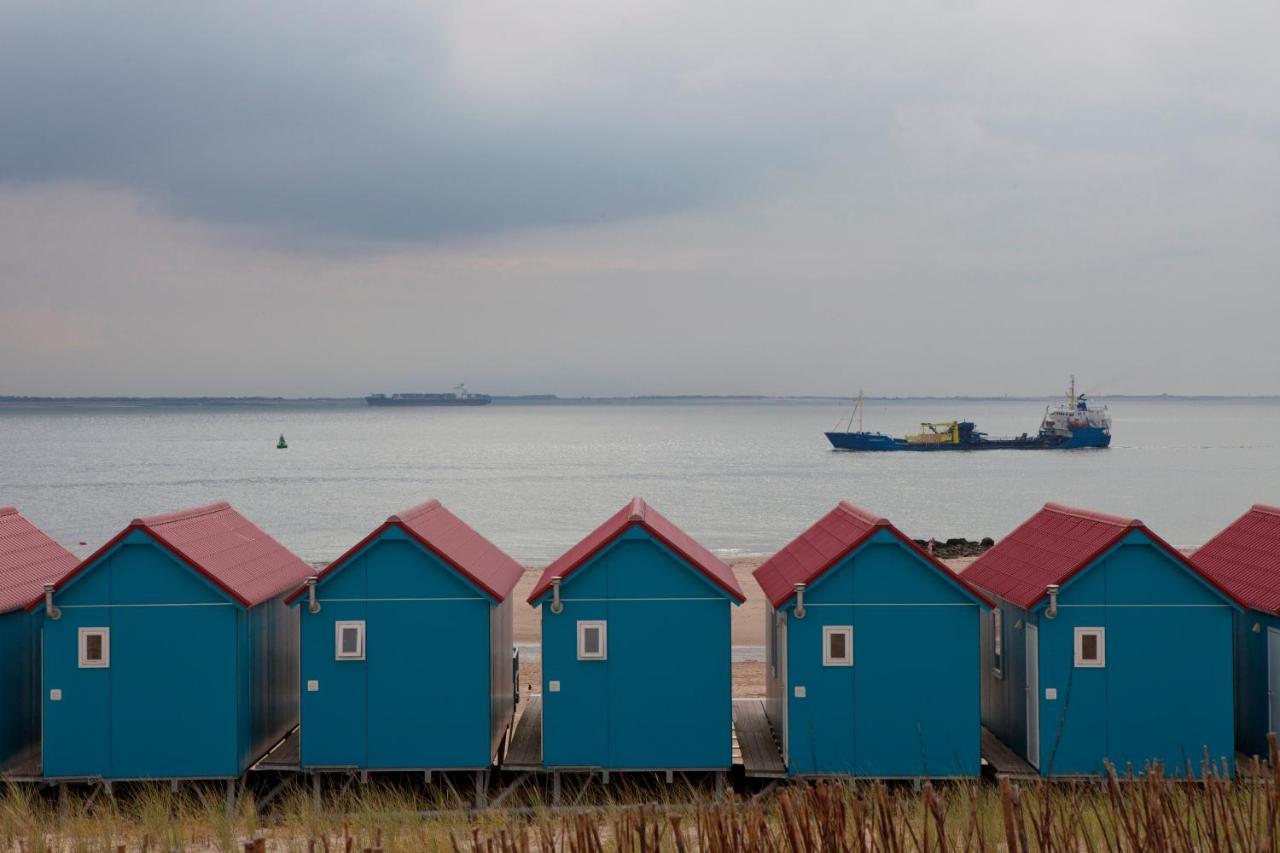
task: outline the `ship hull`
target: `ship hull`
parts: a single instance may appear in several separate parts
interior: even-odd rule
[[[1111,437],[1108,431],[1092,427],[1071,430],[1071,436],[1041,435],[1010,438],[981,438],[968,443],[938,443],[932,444],[910,443],[905,440],[878,433],[856,432],[826,432],[826,436],[835,450],[860,452],[884,452],[895,451],[928,452],[988,450],[1028,450],[1104,448],[1109,446]]]
[[[471,407],[489,405],[492,401],[490,397],[476,397],[456,399],[423,399],[383,397],[365,397],[368,406],[381,407]]]

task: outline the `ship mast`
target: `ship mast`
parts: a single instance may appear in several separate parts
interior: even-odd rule
[[[863,432],[863,389],[860,388],[856,407],[858,412],[859,432]]]

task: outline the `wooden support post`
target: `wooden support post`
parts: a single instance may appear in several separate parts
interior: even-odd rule
[[[601,776],[602,784],[607,785],[609,784],[610,776],[608,769],[603,770]]]
[[[367,784],[369,780],[369,774],[368,770],[361,770],[359,779],[361,784]]]
[[[716,800],[723,800],[725,793],[725,775],[724,771],[715,771],[715,780]]]
[[[321,788],[321,780],[319,772],[312,772],[311,776],[312,780],[313,806],[317,812],[321,810],[322,803]]]
[[[488,770],[475,770],[475,808],[478,810],[484,808],[487,800],[487,794]]]
[[[665,772],[665,780],[668,785],[673,784],[674,778],[674,771],[671,769],[667,769]]]
[[[237,783],[237,779],[227,779],[226,802],[226,814],[228,819],[233,818],[235,814],[237,797],[237,792],[236,787]]]
[[[69,805],[66,788],[66,784],[62,782],[57,783],[58,793],[58,806],[60,819],[64,821],[68,818]]]
[[[561,776],[560,771],[557,770],[552,772],[553,794],[553,805],[558,806],[561,804]]]
[[[177,794],[179,790],[179,780],[175,779],[170,779],[170,790],[172,794]]]
[[[424,773],[424,782],[427,784],[431,784],[433,780],[433,770],[425,770]]]

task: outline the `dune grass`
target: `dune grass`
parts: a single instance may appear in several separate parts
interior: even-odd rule
[[[336,853],[433,850],[493,853],[655,853],[659,851],[792,851],[888,851],[906,853],[933,851],[1046,851],[1280,851],[1280,776],[1269,769],[1272,765],[1256,764],[1234,781],[1217,768],[1201,766],[1199,780],[1170,779],[1157,769],[1090,782],[1009,784],[976,782],[911,785],[834,781],[785,786],[759,797],[729,793],[718,800],[707,787],[626,782],[575,789],[562,808],[551,807],[544,790],[531,785],[498,810],[468,811],[468,793],[446,785],[342,784],[326,790],[318,805],[309,789],[300,786],[286,791],[260,816],[250,795],[229,815],[220,788],[140,786],[112,797],[80,794],[61,800],[33,788],[9,785],[0,797],[0,851],[195,851],[262,850]]]

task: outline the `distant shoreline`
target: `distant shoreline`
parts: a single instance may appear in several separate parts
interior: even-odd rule
[[[0,396],[0,409],[43,409],[232,408],[350,408],[367,406],[363,397],[272,397],[260,396],[226,397],[210,396],[188,397],[161,396],[149,397],[114,396],[12,396]],[[696,405],[737,404],[779,405],[801,403],[848,405],[853,398],[846,396],[803,395],[659,395],[562,397],[549,394],[533,395],[493,395],[493,406],[563,406],[673,404]],[[1280,402],[1280,394],[1226,395],[1117,394],[1098,395],[1098,399],[1108,401],[1227,402]],[[927,396],[906,396],[864,397],[865,402],[876,403],[929,402],[1043,402],[1057,400],[1057,396]]]

